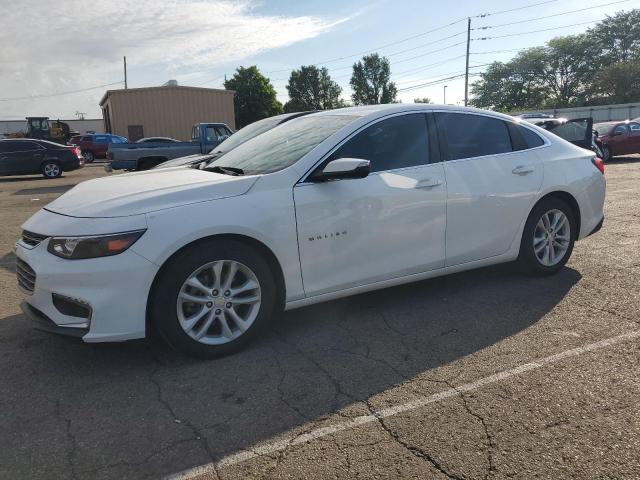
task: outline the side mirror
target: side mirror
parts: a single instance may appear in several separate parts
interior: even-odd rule
[[[358,179],[367,177],[370,172],[370,160],[351,158],[339,158],[328,163],[322,170],[318,170],[312,175],[311,179],[318,182],[341,179]]]

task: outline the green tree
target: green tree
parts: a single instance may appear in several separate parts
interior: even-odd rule
[[[285,111],[327,110],[340,107],[343,103],[340,98],[342,88],[334,81],[331,78],[326,67],[320,68],[320,69],[313,65],[309,66],[301,66],[299,70],[292,70],[287,87],[290,100],[285,105]]]
[[[620,12],[604,20],[584,34],[554,38],[544,46],[527,49],[506,63],[494,62],[481,74],[480,79],[472,84],[472,105],[506,111],[551,107],[564,107],[576,105],[633,102],[640,100],[640,94],[637,88],[638,68],[637,64],[640,60],[640,10],[636,9],[629,12]]]
[[[597,56],[594,51],[594,42],[586,35],[575,35],[555,38],[549,41],[545,53],[545,62],[543,75],[539,78],[547,88],[547,105],[558,108],[574,105],[584,104],[587,96],[588,83],[598,69],[598,63],[594,60]]]
[[[601,70],[596,76],[593,83],[592,90],[598,101],[593,103],[631,103],[640,100],[640,60],[637,61],[620,62],[608,66]]]
[[[432,102],[430,98],[428,97],[423,97],[421,98],[416,98],[414,99],[414,103],[418,103],[431,104]]]
[[[636,9],[627,12],[619,12],[612,16],[607,16],[607,18],[588,31],[588,34],[594,41],[600,49],[600,59],[603,64],[607,65],[618,62],[624,62],[640,59],[640,10]]]
[[[546,60],[545,50],[541,48],[533,48],[520,53],[510,61],[505,63],[499,62],[492,63],[481,75],[479,80],[471,84],[471,105],[483,108],[489,108],[501,111],[509,111],[521,109],[536,108],[543,104],[547,95],[546,90],[541,80],[544,74],[544,68]]]
[[[353,71],[350,83],[353,90],[352,99],[355,105],[363,105],[391,103],[396,101],[397,89],[394,83],[390,81],[390,65],[388,59],[380,56],[377,53],[362,57],[362,60],[353,65]]]
[[[225,89],[235,91],[234,102],[236,127],[240,128],[255,121],[278,114],[283,113],[282,105],[276,98],[276,92],[269,79],[262,75],[256,66],[246,67],[238,67],[234,75],[224,83]]]

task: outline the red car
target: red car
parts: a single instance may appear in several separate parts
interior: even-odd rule
[[[598,140],[603,144],[603,159],[605,162],[616,156],[640,153],[640,122],[632,121],[625,121],[597,123],[592,128],[597,132]]]
[[[87,134],[85,135],[78,135],[73,137],[68,141],[68,145],[76,146],[80,148],[82,155],[87,163],[93,162],[95,158],[106,158],[106,154],[110,143],[128,143],[128,139],[117,135],[109,134]]]

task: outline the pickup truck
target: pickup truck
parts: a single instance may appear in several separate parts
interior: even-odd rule
[[[107,157],[111,162],[104,166],[106,171],[119,170],[148,170],[168,160],[189,155],[207,153],[233,133],[225,123],[199,123],[192,126],[191,142],[148,142],[138,143],[110,144],[107,153]]]

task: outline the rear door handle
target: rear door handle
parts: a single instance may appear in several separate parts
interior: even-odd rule
[[[521,165],[516,167],[512,170],[513,175],[514,174],[519,175],[526,175],[530,173],[534,172],[534,168],[530,166],[527,166]]]
[[[439,186],[443,184],[443,182],[442,181],[437,179],[426,178],[418,181],[415,187],[415,188],[419,189],[424,188],[431,188]]]

